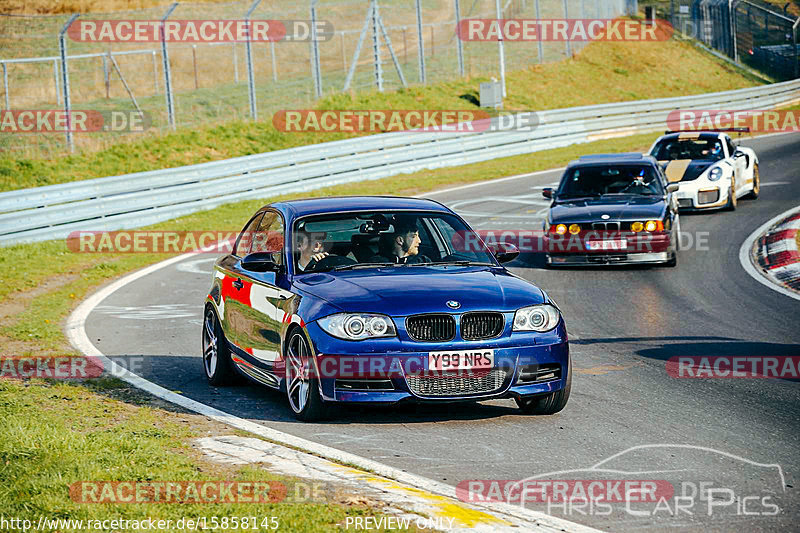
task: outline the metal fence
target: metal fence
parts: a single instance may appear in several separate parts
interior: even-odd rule
[[[798,57],[798,45],[800,18],[800,4],[786,1],[782,7],[757,0],[646,0],[641,4],[654,6],[659,17],[670,21],[674,28],[681,33],[695,39],[724,54],[735,61],[756,69],[778,80],[786,80],[800,77]]]
[[[151,120],[150,127],[158,130],[255,118],[266,121],[278,109],[310,107],[320,96],[367,88],[396,89],[402,86],[448,81],[462,77],[500,76],[501,70],[517,70],[538,62],[557,61],[580,50],[586,43],[530,42],[504,43],[504,64],[501,68],[498,42],[461,42],[455,34],[457,20],[467,18],[610,18],[637,12],[637,0],[306,0],[295,4],[271,0],[226,3],[179,3],[169,7],[122,12],[83,14],[82,20],[187,20],[210,19],[237,20],[308,20],[328,21],[334,30],[317,41],[292,41],[240,43],[111,43],[74,41],[64,32],[70,16],[0,16],[0,62],[3,78],[1,104],[6,109],[63,109],[67,101],[74,110],[142,110]],[[26,156],[56,156],[75,142],[79,147],[98,148],[120,141],[129,133],[100,132],[69,138],[52,134],[0,135],[0,150],[15,150]]]
[[[539,114],[539,125],[531,129],[474,133],[444,132],[397,132],[350,139],[189,166],[0,193],[0,245],[63,238],[76,231],[99,231],[140,227],[234,201],[285,194],[429,169],[461,165],[607,138],[664,129],[670,112],[677,109],[766,109],[800,101],[800,79],[790,82],[711,94],[545,111]]]

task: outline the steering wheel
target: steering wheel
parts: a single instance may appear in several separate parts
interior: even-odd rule
[[[327,270],[337,266],[350,265],[358,262],[346,256],[328,255],[318,261],[314,259],[311,259],[304,270],[306,272]]]

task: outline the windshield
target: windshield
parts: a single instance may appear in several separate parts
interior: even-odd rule
[[[496,265],[494,259],[477,235],[457,217],[444,213],[428,213],[395,211],[391,212],[375,212],[341,213],[306,217],[299,219],[294,228],[294,269],[296,273],[373,268],[389,266],[404,267],[435,264]]]
[[[722,144],[718,138],[696,139],[678,139],[670,140],[666,139],[659,142],[653,149],[651,153],[658,161],[684,160],[706,160],[717,161],[724,158],[724,153]]]
[[[609,165],[590,165],[582,166],[568,170],[563,178],[557,195],[558,199],[592,197],[613,194],[640,195],[663,195],[663,188],[657,172],[651,165]]]

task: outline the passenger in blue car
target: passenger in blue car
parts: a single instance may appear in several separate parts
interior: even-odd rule
[[[412,264],[426,263],[430,263],[431,259],[424,255],[419,255],[419,246],[421,241],[416,223],[410,220],[405,221],[399,221],[395,223],[395,227],[393,232],[388,232],[381,235],[379,241],[379,253],[371,258],[368,262],[379,263]]]

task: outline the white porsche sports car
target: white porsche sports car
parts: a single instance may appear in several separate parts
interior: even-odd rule
[[[708,209],[723,208],[731,210],[736,209],[737,201],[741,197],[758,198],[760,185],[758,158],[752,149],[736,145],[726,133],[707,131],[668,132],[657,140],[648,153],[657,159],[664,169],[670,183],[679,183],[679,189],[676,194],[680,209]]]

